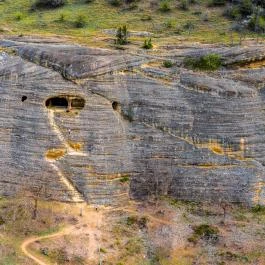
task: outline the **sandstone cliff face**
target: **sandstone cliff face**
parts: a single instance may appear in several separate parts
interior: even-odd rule
[[[14,49],[16,55],[11,55],[5,52],[0,53],[0,173],[0,194],[11,195],[23,189],[40,188],[44,196],[54,199],[68,201],[86,201],[92,204],[112,204],[127,203],[129,198],[142,199],[159,195],[170,195],[179,199],[200,201],[205,200],[214,201],[225,200],[250,204],[265,203],[265,136],[265,115],[264,111],[265,95],[265,68],[260,67],[255,69],[238,67],[232,70],[228,68],[212,73],[199,73],[186,70],[181,65],[184,57],[188,55],[195,56],[209,52],[221,53],[225,65],[244,64],[265,59],[265,46],[235,47],[173,47],[159,53],[159,57],[153,54],[146,55],[89,48],[50,42],[25,40],[7,40],[0,42],[1,47]],[[168,69],[158,67],[165,58],[171,58],[178,66]]]

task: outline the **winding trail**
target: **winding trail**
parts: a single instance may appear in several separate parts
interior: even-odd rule
[[[100,229],[103,219],[104,213],[120,211],[127,212],[133,214],[141,214],[136,210],[124,208],[120,207],[118,208],[113,208],[90,212],[86,212],[82,218],[82,222],[77,224],[66,227],[62,230],[53,234],[33,237],[27,238],[22,242],[21,247],[23,254],[33,261],[39,265],[50,265],[50,263],[45,262],[35,255],[31,253],[28,249],[29,246],[34,243],[45,239],[49,239],[58,238],[70,234],[80,233],[80,228],[84,226],[85,232],[81,231],[83,233],[89,233],[90,237],[89,248],[97,251],[100,247],[100,242],[94,237],[101,238],[101,233]],[[151,221],[167,225],[171,225],[175,222],[168,221],[163,219],[157,218],[148,213],[144,214],[144,216],[148,217]]]
[[[48,239],[60,237],[68,234],[74,229],[74,225],[72,226],[67,228],[54,234],[44,236],[34,237],[29,238],[23,241],[22,246],[21,244],[21,249],[25,256],[26,256],[40,265],[49,265],[49,264],[44,262],[37,257],[30,253],[27,249],[29,245],[37,241],[43,240],[44,239]]]

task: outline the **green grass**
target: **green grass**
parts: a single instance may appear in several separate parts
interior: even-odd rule
[[[171,42],[173,43],[180,38],[184,40],[207,42],[228,42],[229,38],[228,29],[231,22],[222,16],[223,8],[208,8],[207,1],[203,0],[200,5],[192,5],[188,11],[181,10],[177,8],[173,0],[168,1],[171,7],[170,12],[162,12],[157,8],[150,9],[149,1],[143,1],[138,3],[138,7],[132,10],[126,10],[122,7],[113,7],[104,0],[96,0],[90,3],[80,0],[69,0],[65,6],[56,9],[40,10],[33,12],[29,11],[34,0],[18,0],[14,1],[6,0],[0,3],[0,30],[6,34],[17,35],[27,35],[32,34],[48,36],[58,35],[73,38],[75,42],[85,43],[100,46],[104,46],[108,45],[105,40],[100,40],[100,36],[105,39],[107,36],[103,32],[104,29],[117,28],[123,25],[128,25],[129,30],[138,31],[149,31],[154,33],[156,38],[155,43],[160,44]],[[204,14],[207,8],[209,10],[209,22],[202,21],[201,17],[193,13],[197,10],[201,10]],[[195,27],[190,33],[182,29],[189,22],[193,23]],[[76,27],[76,21],[82,16],[82,27]],[[138,37],[132,39],[142,43],[144,38]],[[167,27],[169,20],[172,27]],[[178,29],[181,29],[181,35],[180,37]],[[142,19],[147,16],[149,19]]]

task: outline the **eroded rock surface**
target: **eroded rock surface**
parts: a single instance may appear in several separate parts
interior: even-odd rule
[[[126,203],[129,197],[136,199],[143,199],[159,195],[170,195],[179,199],[200,201],[204,200],[215,201],[225,200],[250,204],[265,203],[265,136],[265,117],[264,113],[265,93],[264,68],[253,69],[237,68],[233,70],[224,68],[214,73],[199,73],[182,68],[181,63],[184,57],[214,52],[222,55],[224,65],[238,65],[265,60],[265,47],[261,45],[249,47],[176,47],[164,53],[144,55],[83,47],[50,42],[23,40],[5,40],[0,43],[1,47],[14,50],[17,55],[10,55],[3,51],[0,55],[0,87],[1,93],[0,104],[0,194],[11,195],[23,189],[44,187],[43,196],[64,201],[86,201],[93,204],[115,204]],[[171,69],[161,68],[162,58],[171,59],[177,64]]]

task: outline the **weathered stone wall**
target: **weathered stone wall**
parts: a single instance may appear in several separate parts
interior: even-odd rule
[[[31,40],[1,41],[1,46],[15,51],[16,56],[3,52],[0,57],[0,194],[11,195],[21,190],[41,188],[43,195],[55,199],[69,201],[80,201],[85,200],[89,203],[102,204],[126,203],[128,198],[143,199],[163,194],[186,200],[224,200],[247,203],[265,203],[265,174],[264,170],[265,138],[264,94],[265,84],[264,68],[256,69],[226,69],[209,74],[189,71],[182,68],[181,63],[185,56],[216,52],[221,54],[225,65],[236,63],[243,63],[265,59],[264,46],[244,48],[237,47],[232,49],[226,48],[201,47],[197,49],[190,47],[159,52],[159,57],[152,53],[147,56],[54,43],[48,43]],[[85,99],[85,108],[79,109],[73,106],[63,107],[47,107],[44,102],[51,97],[62,97],[68,100],[76,97]],[[164,58],[171,58],[178,65],[170,69],[161,69],[160,65]]]

